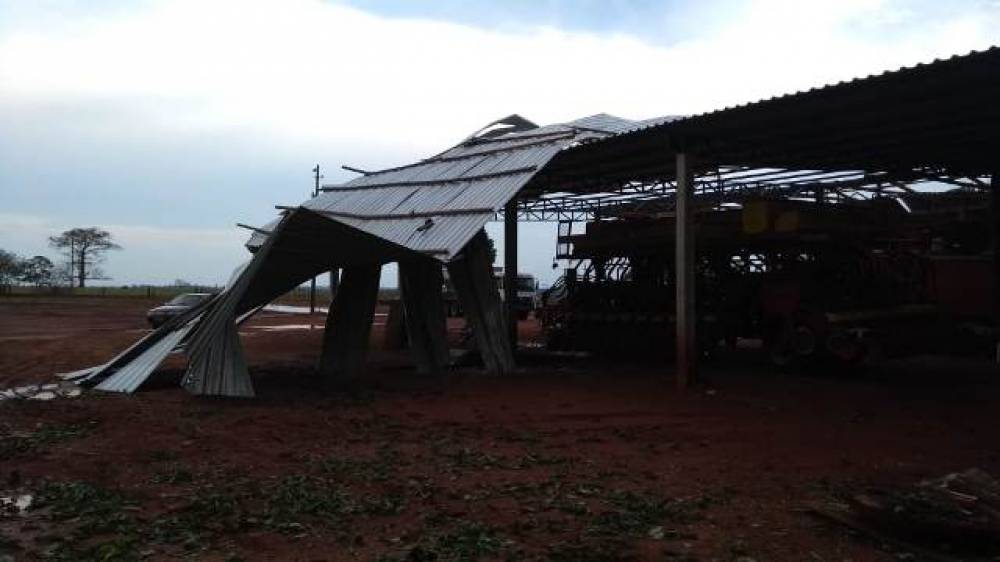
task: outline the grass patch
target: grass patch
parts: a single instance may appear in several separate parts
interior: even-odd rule
[[[301,475],[295,475],[284,478],[275,486],[266,491],[268,505],[264,520],[268,526],[285,531],[297,530],[303,528],[301,520],[306,517],[318,518],[327,522],[338,522],[342,517],[358,511],[356,503],[347,491],[324,480]]]
[[[125,510],[135,506],[119,494],[84,482],[49,483],[44,484],[36,495],[31,511],[45,511],[52,520],[70,525],[70,531],[64,536],[58,537],[44,553],[45,558],[55,560],[103,561],[134,560],[138,558],[137,548],[138,542],[137,527],[133,517]]]
[[[32,432],[20,432],[12,430],[8,426],[0,427],[0,459],[7,459],[39,452],[49,445],[69,440],[83,437],[90,433],[97,424],[96,420],[84,423],[64,424],[52,424],[44,425]]]
[[[193,482],[194,476],[192,472],[184,466],[179,463],[171,463],[162,469],[155,472],[150,479],[151,484],[187,484]]]
[[[608,499],[612,509],[604,511],[596,517],[585,533],[591,536],[616,536],[639,537],[644,536],[651,528],[664,521],[679,524],[689,524],[702,520],[704,511],[714,500],[708,496],[701,496],[664,500],[650,493],[642,493],[617,491],[612,493]]]
[[[438,452],[439,456],[443,457],[452,467],[466,469],[476,469],[480,470],[485,469],[500,468],[504,466],[504,461],[503,457],[491,455],[478,450],[466,447],[460,447],[448,450],[442,450]]]
[[[138,560],[141,553],[156,545],[179,545],[189,552],[209,548],[213,541],[222,536],[255,529],[297,534],[307,532],[313,526],[338,529],[338,535],[349,536],[350,516],[396,516],[406,510],[407,500],[403,495],[370,493],[360,497],[353,496],[347,488],[329,479],[306,475],[296,475],[265,483],[244,479],[231,482],[224,487],[204,486],[190,490],[187,503],[147,520],[138,517],[138,505],[119,493],[82,482],[51,482],[43,484],[30,510],[57,524],[41,557],[57,561]],[[489,538],[476,539],[470,530],[451,537],[445,536],[433,547],[442,551],[489,550]],[[445,547],[453,541],[457,546]]]
[[[500,534],[494,527],[477,521],[460,520],[451,522],[448,529],[438,531],[424,537],[418,544],[411,546],[399,555],[381,556],[381,560],[386,562],[394,560],[411,562],[434,561],[452,561],[459,562],[479,560],[485,557],[496,558],[512,547],[514,542]]]
[[[36,495],[32,510],[47,509],[49,514],[54,520],[61,521],[73,519],[79,522],[81,531],[94,534],[126,531],[132,528],[131,519],[122,510],[130,504],[120,494],[82,482],[56,483],[50,482],[43,485]]]
[[[530,452],[514,457],[491,453],[467,446],[438,445],[433,448],[434,454],[439,458],[444,460],[447,468],[454,470],[492,470],[496,469],[507,470],[525,470],[538,467],[568,467],[578,459],[574,457],[548,455],[537,452]]]
[[[395,478],[398,468],[407,464],[402,454],[392,448],[381,448],[377,452],[374,458],[368,458],[346,457],[334,455],[329,456],[313,461],[313,467],[323,475],[344,479],[360,480],[366,482],[385,482]]]
[[[623,544],[618,541],[607,541],[594,544],[576,541],[559,543],[548,548],[547,559],[553,562],[619,562],[637,560],[636,556],[624,549]]]
[[[180,456],[176,451],[165,449],[156,449],[148,452],[149,459],[154,462],[169,462],[178,460]]]

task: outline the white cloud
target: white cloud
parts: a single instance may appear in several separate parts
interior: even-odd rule
[[[690,21],[703,31],[668,46],[651,44],[624,34],[602,35],[543,27],[491,30],[429,20],[393,19],[318,0],[155,0],[99,17],[45,13],[12,31],[0,31],[0,116],[20,154],[51,154],[47,141],[86,155],[88,139],[101,149],[96,161],[109,170],[130,163],[115,161],[114,143],[126,148],[218,144],[233,138],[245,139],[230,161],[197,162],[192,171],[219,167],[218,176],[233,184],[277,169],[269,159],[307,169],[318,159],[327,167],[344,163],[371,168],[395,165],[439,151],[491,120],[515,112],[541,123],[563,121],[602,111],[634,118],[705,111],[986,47],[1000,38],[1000,4],[974,3],[930,18],[911,2],[887,0],[733,1],[731,10],[718,10],[719,22]],[[241,233],[227,226],[233,218],[223,212],[240,190],[219,185],[219,230],[118,227],[133,263],[120,276],[141,281],[200,275],[193,260],[205,253],[205,275],[224,280],[234,256],[241,256]],[[520,244],[531,251],[530,263],[546,266],[555,242],[537,233],[538,240]],[[0,186],[25,202],[41,178],[31,177],[17,186]],[[88,196],[85,189],[66,190],[61,208],[71,209]],[[290,178],[286,185],[275,186],[274,203],[290,203],[288,186],[303,178]],[[141,213],[122,211],[129,221],[143,221]],[[177,201],[184,201],[184,180],[176,186]],[[73,216],[73,224],[93,222],[88,216]],[[50,206],[36,202],[21,208],[42,209]],[[94,183],[103,171],[89,170]],[[165,212],[148,222],[164,223]],[[11,236],[0,231],[0,246]],[[126,251],[112,261],[124,263]]]
[[[394,20],[315,0],[228,0],[213,2],[182,0],[152,4],[139,12],[57,26],[40,25],[6,36],[0,43],[0,99],[50,99],[141,100],[148,126],[169,130],[198,131],[250,126],[287,140],[345,138],[361,143],[392,137],[434,150],[501,114],[519,112],[539,121],[563,120],[604,110],[636,117],[707,110],[989,45],[1000,27],[996,10],[959,14],[942,21],[916,21],[907,34],[892,33],[892,41],[861,31],[911,17],[902,4],[879,0],[798,1],[760,0],[733,11],[736,18],[706,36],[671,47],[653,46],[624,35],[607,36],[529,27],[517,34],[425,20]]]

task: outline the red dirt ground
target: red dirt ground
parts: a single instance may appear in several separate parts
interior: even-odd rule
[[[895,560],[899,552],[813,518],[809,506],[832,501],[842,490],[874,484],[903,484],[974,466],[998,474],[1000,383],[994,366],[953,360],[910,360],[860,372],[833,374],[776,374],[751,365],[723,361],[703,369],[710,384],[681,394],[673,388],[669,367],[620,365],[598,360],[526,358],[518,375],[498,380],[464,368],[439,379],[418,378],[403,351],[374,350],[368,390],[354,396],[318,394],[312,367],[319,353],[322,317],[314,316],[315,330],[269,331],[258,326],[309,324],[307,316],[266,316],[249,323],[244,341],[259,397],[250,401],[191,397],[173,385],[184,364],[175,360],[146,390],[133,396],[89,394],[80,399],[0,404],[0,494],[39,493],[40,509],[0,516],[0,558],[124,559],[289,560],[455,559],[646,560]],[[0,386],[50,381],[52,373],[98,364],[139,336],[148,302],[126,299],[11,299],[0,299]],[[525,323],[522,337],[537,337],[537,330]]]

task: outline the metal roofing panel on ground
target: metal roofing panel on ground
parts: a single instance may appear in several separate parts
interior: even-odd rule
[[[97,386],[98,390],[114,392],[133,393],[139,388],[183,339],[195,324],[195,321],[168,334],[147,349]]]

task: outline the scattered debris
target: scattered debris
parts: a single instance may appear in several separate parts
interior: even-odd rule
[[[815,513],[878,540],[895,544],[908,551],[927,559],[949,560],[958,552],[965,560],[967,555],[995,556],[1000,554],[1000,483],[987,473],[976,467],[963,472],[952,473],[940,478],[920,482],[910,487],[898,489],[873,489],[850,495],[838,507],[826,506],[814,508]]]
[[[46,401],[61,397],[64,398],[74,398],[82,395],[82,388],[71,382],[61,382],[41,385],[29,385],[0,390],[0,401],[17,399],[38,400]]]
[[[13,514],[20,515],[30,508],[34,500],[34,496],[30,494],[22,494],[11,496],[0,496],[0,515],[5,514]]]
[[[63,373],[59,373],[55,375],[58,379],[73,381],[85,378],[94,372],[104,367],[104,364],[96,366],[90,367],[70,372]]]

